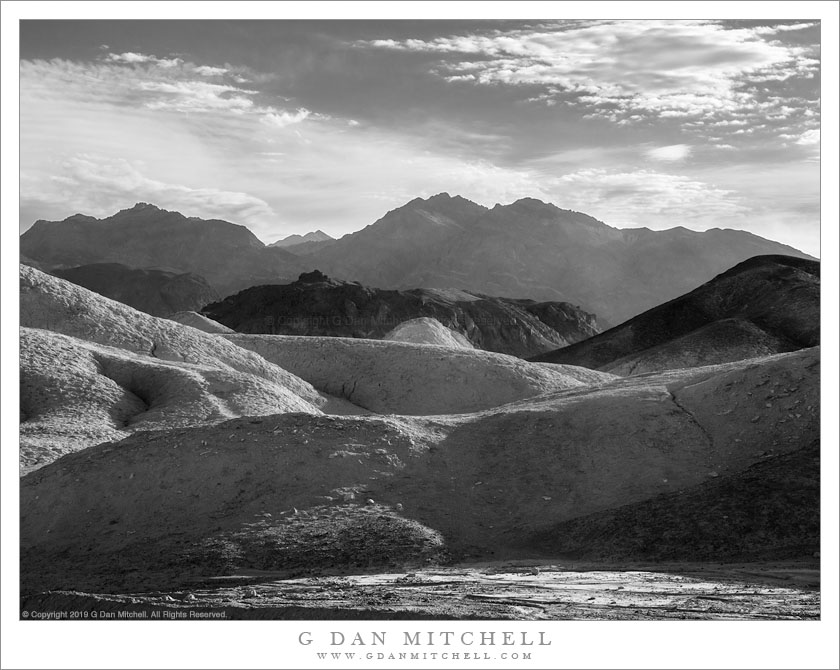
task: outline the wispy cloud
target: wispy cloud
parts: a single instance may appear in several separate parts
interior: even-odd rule
[[[105,60],[109,62],[133,64],[148,63],[152,63],[165,68],[176,67],[184,63],[183,59],[177,58],[158,58],[152,55],[145,54],[134,52],[125,52],[120,54],[110,53],[105,56]]]
[[[133,202],[144,201],[191,215],[232,220],[267,220],[276,216],[265,201],[246,193],[208,188],[192,188],[181,184],[167,183],[145,176],[138,166],[127,160],[98,155],[80,154],[64,160],[47,179],[22,178],[21,199],[27,203],[61,201],[71,210],[99,216],[107,216]]]
[[[310,116],[312,112],[302,107],[295,112],[267,112],[261,118],[262,122],[270,126],[281,128],[302,122]]]
[[[812,47],[786,44],[770,38],[780,31],[803,29],[811,24],[777,26],[772,28],[735,28],[705,21],[613,21],[579,25],[573,24],[505,32],[499,31],[444,37],[428,40],[376,40],[358,43],[360,47],[438,53],[445,57],[436,70],[450,82],[469,82],[479,85],[541,85],[546,91],[535,99],[550,103],[569,99],[615,121],[635,116],[691,117],[738,110],[754,104],[753,96],[741,88],[744,79],[782,80],[792,77],[812,77],[820,65]]]
[[[220,76],[226,74],[229,70],[226,68],[222,68],[204,65],[194,67],[196,72],[204,76]]]
[[[286,125],[301,122],[309,116],[308,110],[290,112],[272,103],[256,102],[260,91],[242,87],[242,77],[225,68],[194,64],[179,58],[160,58],[142,53],[127,52],[119,54],[110,53],[98,62],[80,62],[57,59],[48,61],[38,60],[21,62],[21,96],[48,98],[58,94],[93,103],[107,103],[124,106],[141,106],[151,110],[182,113],[211,113],[252,114],[258,119],[264,116],[276,117]]]

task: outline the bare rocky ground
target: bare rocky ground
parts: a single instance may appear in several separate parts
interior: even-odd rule
[[[188,620],[193,612],[231,619],[358,619],[362,620],[401,619],[621,620],[803,620],[820,618],[819,567],[817,560],[788,563],[609,565],[558,564],[531,560],[441,567],[407,572],[326,576],[274,580],[269,574],[241,574],[177,590],[115,595],[57,591],[25,597],[21,609],[42,612],[95,612],[99,618],[117,618],[127,612]]]

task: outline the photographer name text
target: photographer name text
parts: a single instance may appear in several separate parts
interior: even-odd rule
[[[403,631],[397,634],[385,632],[346,633],[335,630],[316,638],[310,630],[299,633],[298,643],[303,646],[327,644],[332,647],[350,647],[383,646],[394,644],[413,647],[424,646],[450,646],[454,645],[467,646],[550,646],[552,643],[544,632],[523,631],[519,632],[507,631],[467,631],[463,632],[447,631]]]

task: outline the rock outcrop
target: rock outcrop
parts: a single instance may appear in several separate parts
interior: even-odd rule
[[[497,298],[460,290],[420,289],[390,291],[366,287],[354,282],[337,281],[316,270],[302,275],[293,284],[252,287],[204,308],[205,315],[239,332],[270,334],[381,338],[405,321],[425,317],[433,318],[446,327],[462,335],[476,348],[523,357],[532,355],[587,338],[598,332],[595,317],[567,303],[542,303],[524,299]]]

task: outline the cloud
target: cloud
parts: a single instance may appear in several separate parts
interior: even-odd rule
[[[773,26],[765,26],[752,28],[756,34],[763,35],[775,35],[781,32],[785,32],[796,31],[815,27],[820,25],[819,22],[806,22],[808,23],[785,24],[781,24]]]
[[[302,122],[310,116],[311,112],[304,108],[302,108],[293,113],[289,112],[284,112],[270,111],[261,117],[261,121],[265,124],[274,127],[282,128]]]
[[[195,71],[200,74],[204,76],[218,76],[226,74],[229,69],[202,65],[195,67]]]
[[[643,226],[660,229],[689,224],[702,228],[708,227],[710,217],[731,216],[739,214],[745,209],[733,191],[719,188],[697,179],[650,170],[620,171],[592,168],[564,175],[556,180],[556,200],[563,207],[570,207],[597,216],[613,226]]]
[[[242,78],[228,69],[194,64],[178,58],[162,58],[135,52],[127,52],[119,54],[110,53],[99,62],[78,62],[56,59],[50,61],[38,60],[25,60],[21,62],[21,95],[34,99],[47,99],[57,96],[67,96],[87,103],[110,104],[120,106],[140,107],[161,112],[224,114],[252,114],[258,119],[266,114],[278,125],[287,125],[305,120],[311,113],[307,110],[288,112],[273,105],[255,102],[260,91],[242,87],[237,81]],[[207,81],[211,76],[217,81]]]
[[[185,62],[179,58],[158,58],[154,56],[135,52],[126,52],[121,54],[109,53],[104,59],[109,62],[133,64],[151,63],[160,67],[167,68],[178,67]]]
[[[112,62],[137,63],[144,63],[156,60],[153,56],[132,52],[124,52],[126,53],[118,54],[110,53],[106,56],[106,60]]]
[[[149,109],[168,110],[183,112],[197,112],[219,110],[241,113],[254,107],[253,100],[249,97],[257,92],[222,84],[215,84],[202,81],[144,81],[138,83],[138,89],[159,94],[145,103]]]
[[[764,39],[768,29],[726,27],[711,21],[614,21],[594,23],[563,24],[558,26],[442,37],[430,40],[378,40],[356,43],[359,47],[437,53],[445,58],[435,70],[448,81],[471,81],[478,85],[543,85],[547,91],[538,98],[544,101],[567,99],[594,109],[593,113],[615,120],[635,114],[686,117],[738,110],[753,104],[753,96],[741,89],[745,79],[753,78],[768,81],[811,76],[820,68],[814,50],[807,46],[783,44],[777,40]],[[794,30],[793,26],[781,26],[777,30]]]
[[[795,143],[801,145],[819,145],[821,140],[821,133],[818,129],[816,130],[809,130],[805,132],[797,139]]]
[[[47,178],[36,179],[24,174],[21,181],[21,200],[27,202],[61,202],[67,210],[99,216],[107,216],[137,201],[151,202],[165,209],[177,210],[188,216],[200,216],[206,218],[221,218],[233,221],[250,220],[269,220],[276,217],[271,207],[263,200],[247,193],[206,188],[192,188],[179,184],[167,183],[147,177],[132,161],[96,155],[80,154],[63,161],[55,172]]]
[[[667,146],[651,149],[646,152],[648,158],[658,161],[672,162],[681,161],[688,157],[691,154],[692,148],[685,144],[676,144]]]

